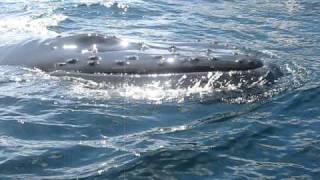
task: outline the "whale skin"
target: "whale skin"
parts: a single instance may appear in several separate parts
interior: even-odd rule
[[[140,85],[157,82],[168,85],[172,87],[191,86],[197,83],[219,87],[227,83],[232,84],[247,84],[262,81],[270,84],[283,75],[279,67],[274,64],[267,63],[251,55],[241,53],[225,45],[220,45],[216,43],[203,43],[199,42],[189,43],[166,43],[148,44],[140,42],[133,42],[113,36],[108,36],[100,34],[77,34],[63,37],[59,36],[54,38],[44,39],[32,39],[21,43],[0,48],[1,55],[0,60],[0,65],[25,66],[23,67],[37,68],[57,76],[72,76],[86,78],[96,81],[114,84],[120,84],[124,82],[129,84]]]

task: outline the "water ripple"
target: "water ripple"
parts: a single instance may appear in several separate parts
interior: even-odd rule
[[[194,0],[190,1],[154,0],[147,1],[137,0],[113,1],[115,0],[81,1],[15,0],[0,2],[0,41],[2,46],[35,37],[46,38],[60,34],[65,35],[92,32],[114,35],[152,44],[152,42],[163,45],[174,42],[203,43],[215,42],[228,45],[247,53],[256,55],[266,61],[279,65],[285,76],[270,86],[261,86],[257,84],[244,90],[228,86],[209,91],[198,86],[187,89],[170,89],[157,86],[141,87],[124,86],[112,87],[107,84],[73,77],[57,77],[35,69],[0,66],[0,179],[132,179],[293,179],[316,179],[320,174],[319,154],[320,150],[318,133],[320,128],[319,89],[319,67],[320,43],[319,24],[319,3],[315,0],[286,0],[281,2],[274,0],[250,1],[232,0],[226,1]]]

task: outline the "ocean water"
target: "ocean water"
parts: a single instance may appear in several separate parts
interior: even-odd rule
[[[187,88],[167,89],[156,86],[146,87],[125,86],[113,88],[100,83],[79,78],[60,77],[52,76],[39,70],[20,67],[0,66],[0,179],[208,179],[317,179],[320,175],[320,58],[320,2],[316,0],[246,0],[126,0],[122,1],[100,0],[68,0],[1,0],[0,5],[0,45],[4,46],[21,42],[31,38],[44,38],[81,33],[100,33],[143,42],[182,42],[215,41],[225,43],[258,55],[265,61],[277,64],[284,73],[283,77],[270,86],[263,86],[254,91],[242,90],[232,87],[216,89]]]

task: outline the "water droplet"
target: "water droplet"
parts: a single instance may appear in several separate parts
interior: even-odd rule
[[[93,44],[92,47],[92,53],[98,53],[98,49],[96,44]]]
[[[63,49],[77,49],[77,45],[73,44],[64,44],[63,47]]]

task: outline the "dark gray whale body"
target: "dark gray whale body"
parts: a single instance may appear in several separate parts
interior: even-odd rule
[[[155,45],[149,45],[142,43],[129,42],[112,36],[106,36],[98,34],[80,34],[71,36],[42,40],[32,40],[16,45],[1,48],[0,65],[5,65],[24,66],[33,68],[37,68],[55,75],[64,75],[82,77],[104,82],[109,83],[120,83],[125,81],[130,84],[139,85],[155,82],[159,82],[173,87],[182,86],[189,86],[198,83],[205,85],[211,84],[216,87],[226,83],[239,84],[261,81],[272,82],[282,74],[275,65],[267,64],[260,60],[254,57],[234,52],[216,44],[177,43],[170,46],[161,44]]]

